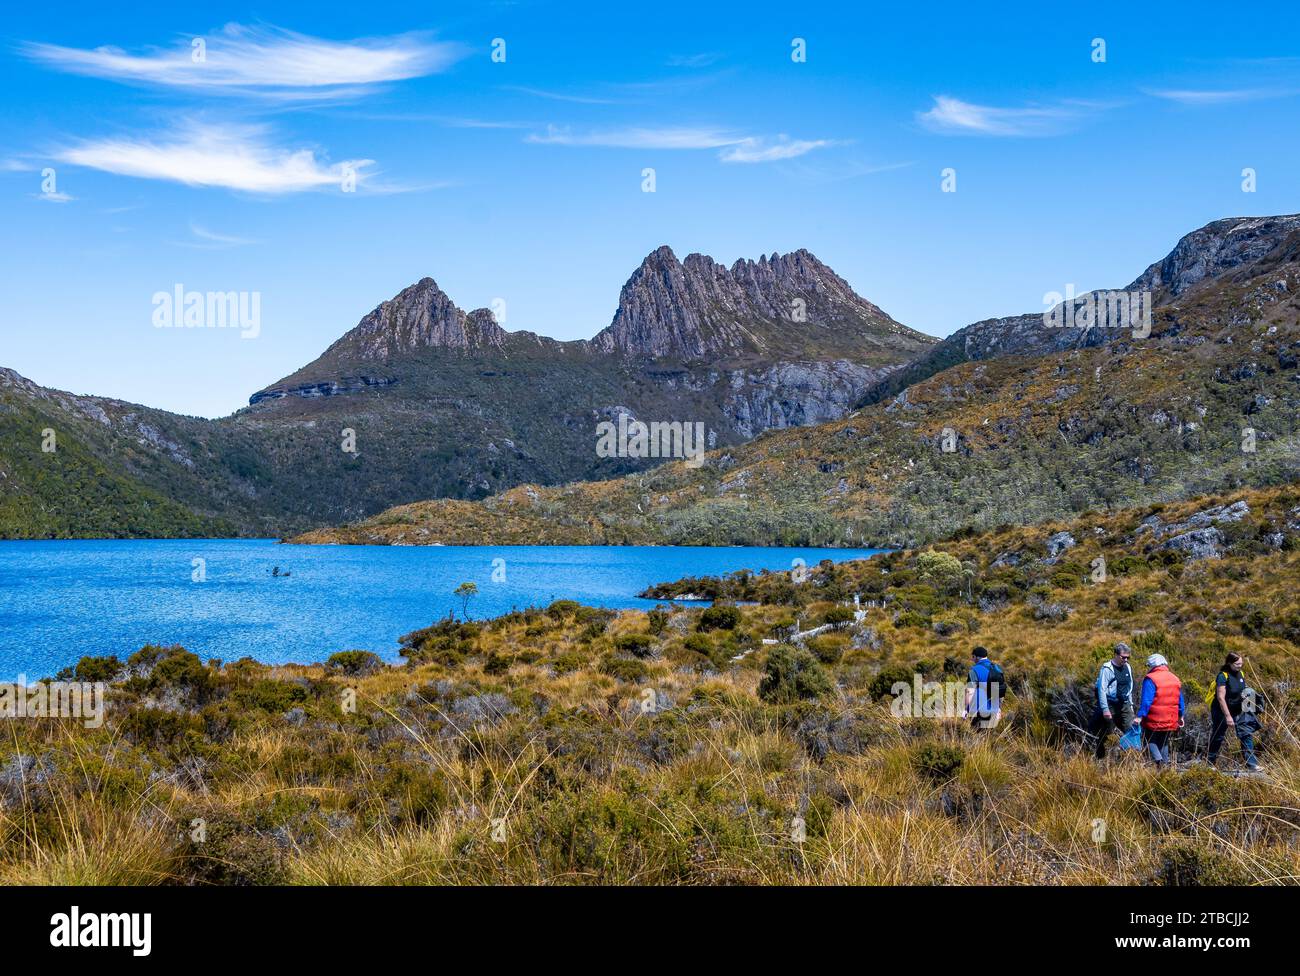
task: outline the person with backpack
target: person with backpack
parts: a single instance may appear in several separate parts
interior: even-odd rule
[[[964,718],[969,718],[973,729],[992,729],[1000,721],[1001,703],[1006,691],[1006,680],[1001,667],[990,660],[988,650],[980,645],[972,649],[972,666],[969,672],[965,698]]]
[[[1146,661],[1148,672],[1143,681],[1140,702],[1136,715],[1143,729],[1143,739],[1151,757],[1158,767],[1163,768],[1170,761],[1169,742],[1173,732],[1184,726],[1185,702],[1180,679],[1169,669],[1167,660],[1161,654],[1151,654]]]
[[[1219,753],[1229,728],[1236,732],[1247,767],[1251,770],[1259,769],[1254,750],[1253,734],[1258,727],[1253,704],[1253,694],[1249,697],[1250,707],[1243,707],[1247,697],[1246,682],[1242,672],[1245,659],[1239,654],[1229,653],[1216,678],[1211,707],[1212,724],[1208,755],[1208,761],[1211,766],[1216,765]]]
[[[1095,687],[1095,705],[1088,732],[1096,737],[1095,757],[1099,760],[1105,758],[1107,741],[1112,729],[1125,733],[1139,723],[1134,713],[1133,692],[1134,681],[1130,663],[1131,649],[1126,642],[1118,642],[1114,647],[1113,656],[1101,665]]]

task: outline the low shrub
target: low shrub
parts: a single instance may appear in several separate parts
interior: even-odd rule
[[[778,645],[769,652],[758,690],[759,698],[770,703],[787,704],[806,699],[814,699],[830,693],[833,688],[832,682],[820,663],[809,651],[793,648],[787,645]]]
[[[698,631],[723,630],[733,630],[740,624],[742,617],[739,607],[723,605],[706,608],[701,615],[697,627]]]
[[[326,665],[329,670],[349,676],[363,676],[375,673],[383,668],[383,662],[377,655],[372,652],[361,650],[350,650],[333,654],[327,660]]]
[[[653,653],[654,639],[648,634],[633,633],[620,635],[614,640],[614,646],[619,650],[639,658],[649,657]]]
[[[965,760],[965,754],[959,747],[934,743],[922,743],[914,748],[909,758],[912,766],[917,772],[934,782],[946,782],[954,778],[960,770]]]

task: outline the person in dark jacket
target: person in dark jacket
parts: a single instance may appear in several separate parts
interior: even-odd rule
[[[1174,731],[1185,725],[1185,702],[1180,679],[1169,669],[1167,660],[1161,654],[1151,654],[1146,661],[1148,672],[1142,683],[1141,700],[1136,714],[1141,723],[1144,741],[1151,757],[1158,767],[1164,768],[1170,760],[1169,743]]]
[[[1130,663],[1131,649],[1127,643],[1120,642],[1115,645],[1113,657],[1101,665],[1095,687],[1094,711],[1088,732],[1096,736],[1095,755],[1097,759],[1104,759],[1109,735],[1113,728],[1123,734],[1136,724],[1133,699],[1134,680]]]
[[[1208,754],[1209,765],[1216,765],[1220,750],[1229,729],[1235,729],[1247,767],[1252,770],[1259,769],[1254,750],[1253,733],[1258,725],[1254,720],[1253,695],[1247,709],[1246,681],[1242,673],[1244,660],[1240,654],[1229,653],[1216,679],[1214,696],[1211,706],[1212,725]]]

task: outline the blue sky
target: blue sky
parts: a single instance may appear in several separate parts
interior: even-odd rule
[[[1216,217],[1300,211],[1300,23],[1291,4],[1090,4],[1074,13],[1000,3],[990,15],[965,4],[849,5],[744,3],[562,4],[512,3],[169,5],[125,11],[98,4],[10,7],[0,40],[0,196],[4,316],[0,362],[47,386],[117,397],[190,414],[219,417],[245,404],[250,393],[307,363],[381,300],[428,274],[464,309],[505,302],[505,325],[567,339],[590,336],[609,323],[622,282],[658,244],[727,261],[806,246],[897,320],[939,337],[980,318],[1041,309],[1045,292],[1124,285],[1188,231]],[[247,341],[235,330],[154,329],[152,296],[179,283],[192,290],[260,293],[261,334]],[[941,193],[941,171],[955,169],[957,193]],[[1242,169],[1256,170],[1256,192],[1242,192]],[[793,38],[806,40],[806,62],[791,60]],[[655,169],[655,193],[642,192],[644,168]],[[1093,38],[1105,39],[1105,62],[1093,60]],[[505,40],[505,61],[492,60],[494,38]],[[193,61],[194,39],[203,40],[205,61]],[[342,192],[350,165],[356,192]]]

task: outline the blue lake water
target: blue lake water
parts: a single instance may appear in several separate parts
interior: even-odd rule
[[[231,661],[247,655],[267,663],[314,662],[340,650],[365,649],[397,662],[398,637],[461,609],[452,592],[462,581],[476,582],[479,593],[469,604],[469,616],[479,619],[564,598],[610,608],[653,607],[635,595],[655,582],[748,569],[788,570],[797,558],[812,566],[826,557],[838,561],[867,557],[881,550],[691,547],[457,547],[291,546],[268,540],[69,541],[0,541],[0,680],[46,676],[88,654],[127,656],[146,644],[183,645],[201,657]],[[206,580],[192,581],[198,559],[202,559]],[[271,576],[277,565],[288,578]]]

